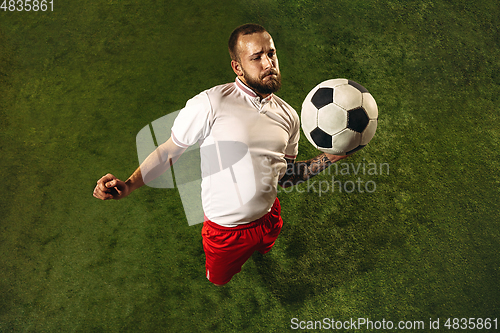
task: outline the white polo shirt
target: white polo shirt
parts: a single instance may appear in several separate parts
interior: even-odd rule
[[[300,133],[299,117],[293,108],[273,93],[263,100],[237,78],[235,82],[217,86],[201,93],[188,101],[177,117],[172,128],[172,140],[179,147],[186,148],[196,143],[200,144],[202,179],[201,185],[203,210],[208,219],[218,224],[229,227],[251,222],[265,215],[271,208],[276,197],[278,180],[283,176],[286,169],[286,158],[293,159],[297,156]]]

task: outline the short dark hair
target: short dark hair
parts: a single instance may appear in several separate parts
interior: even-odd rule
[[[265,28],[260,25],[251,23],[249,24],[245,24],[238,27],[234,29],[230,36],[228,44],[229,52],[232,60],[239,61],[239,53],[237,49],[237,45],[239,37],[243,35],[250,35],[256,33],[267,32]]]

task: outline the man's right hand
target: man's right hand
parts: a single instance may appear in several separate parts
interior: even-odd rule
[[[95,188],[93,192],[93,196],[99,199],[104,200],[114,199],[116,200],[121,199],[127,196],[131,191],[128,184],[120,180],[111,174],[107,174],[98,180]]]

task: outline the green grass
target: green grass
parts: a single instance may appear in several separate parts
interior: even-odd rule
[[[373,320],[423,320],[441,318],[441,330],[447,317],[499,318],[500,308],[498,284],[500,277],[499,184],[500,6],[494,1],[290,1],[254,0],[247,2],[195,2],[192,6],[180,1],[54,3],[54,12],[0,12],[0,173],[0,332],[207,332],[281,332],[289,330],[292,317],[307,320],[366,318]],[[234,26],[253,21],[267,26],[276,42],[284,83],[279,95],[299,111],[303,98],[317,83],[330,78],[345,77],[365,85],[378,102],[380,117],[376,136],[368,146],[350,158],[349,163],[389,163],[388,174],[320,174],[316,181],[375,181],[375,193],[280,193],[285,224],[273,251],[265,256],[255,254],[226,287],[214,288],[204,277],[204,255],[201,244],[201,225],[188,227],[177,190],[142,188],[123,201],[101,202],[90,195],[97,179],[109,171],[124,180],[138,166],[134,136],[149,122],[183,107],[185,101],[208,87],[234,80],[225,45]],[[318,154],[302,135],[298,159],[308,159]]]

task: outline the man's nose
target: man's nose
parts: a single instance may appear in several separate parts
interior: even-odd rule
[[[266,55],[263,57],[264,61],[263,66],[266,70],[270,68],[273,68],[274,66],[274,64],[273,59]]]

